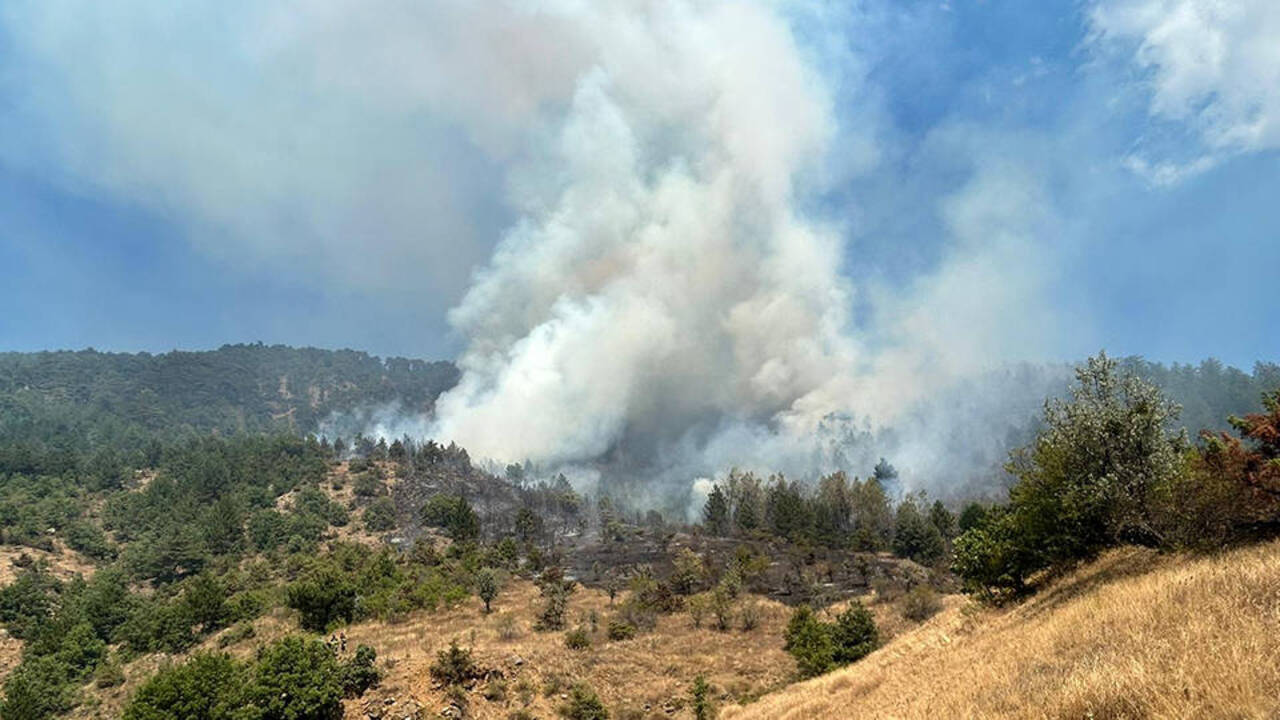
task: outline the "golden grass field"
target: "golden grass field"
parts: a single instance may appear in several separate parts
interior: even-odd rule
[[[1161,556],[1137,549],[1118,550],[1052,584],[1021,605],[1001,611],[977,610],[973,605],[956,603],[917,629],[902,634],[856,665],[785,689],[746,706],[725,708],[724,720],[796,720],[822,718],[1063,718],[1110,720],[1157,718],[1280,718],[1280,541],[1204,557]]]

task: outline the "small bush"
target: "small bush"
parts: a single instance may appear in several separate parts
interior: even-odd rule
[[[125,682],[125,676],[121,667],[117,662],[105,662],[100,664],[94,674],[94,683],[97,688],[107,688],[119,686]]]
[[[436,662],[428,669],[433,679],[445,685],[462,685],[472,680],[478,679],[484,675],[483,671],[474,660],[470,649],[460,648],[456,641],[451,641],[449,649],[438,651]]]
[[[243,623],[232,627],[218,638],[218,647],[224,648],[255,636],[256,631],[253,625],[249,623]]]
[[[343,688],[348,697],[358,697],[370,688],[377,686],[381,679],[381,672],[375,667],[376,653],[372,647],[361,644],[356,649],[354,657],[342,666]]]
[[[506,681],[499,678],[494,678],[489,681],[484,688],[483,695],[485,699],[491,702],[501,702],[505,701],[507,697],[508,687]]]
[[[607,627],[607,636],[610,641],[623,641],[633,639],[637,632],[636,627],[629,623],[617,620],[611,620]]]
[[[599,697],[587,684],[579,683],[572,688],[568,702],[559,709],[560,715],[567,720],[608,720],[609,714]]]
[[[740,629],[744,632],[749,632],[754,630],[758,627],[761,620],[762,612],[758,603],[754,602],[747,602],[742,607],[739,615]]]
[[[386,497],[380,497],[372,502],[364,511],[363,519],[366,529],[372,532],[380,532],[390,530],[395,527],[395,506],[393,501]]]
[[[694,714],[695,720],[713,720],[715,713],[710,697],[711,689],[704,675],[697,675],[691,691],[691,703]]]
[[[568,649],[573,650],[584,650],[590,648],[591,644],[591,638],[584,628],[579,627],[565,633],[565,644]]]
[[[497,618],[496,627],[497,633],[500,639],[506,641],[510,641],[519,637],[521,633],[518,625],[513,615],[509,613],[504,613]]]
[[[834,668],[834,656],[835,652],[828,626],[817,618],[808,606],[799,606],[793,613],[784,632],[784,649],[795,658],[799,674],[803,677],[811,677],[825,673]]]
[[[931,588],[925,585],[921,585],[914,588],[902,597],[900,611],[903,617],[909,620],[920,622],[927,620],[941,610],[942,604],[938,594]]]
[[[844,665],[857,661],[874,650],[879,641],[878,631],[871,613],[859,602],[855,601],[850,604],[849,608],[839,615],[830,630],[834,648],[834,660],[837,665]]]

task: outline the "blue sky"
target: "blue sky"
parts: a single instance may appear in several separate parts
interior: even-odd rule
[[[376,23],[337,39],[318,33],[269,70],[254,64],[273,37],[238,24],[254,5],[231,3],[156,12],[130,2],[108,10],[17,0],[0,14],[0,305],[0,349],[81,348],[160,351],[256,340],[428,357],[453,356],[463,345],[445,318],[517,214],[511,200],[542,116],[524,123],[526,108],[448,89],[466,76],[405,88],[359,74],[351,55],[378,48]],[[948,210],[984,177],[1014,177],[1036,188],[1037,208],[1015,257],[1027,258],[1038,296],[1061,322],[1049,338],[1008,352],[1072,360],[1096,349],[1184,363],[1213,355],[1238,366],[1280,358],[1280,314],[1274,301],[1280,244],[1280,101],[1264,48],[1279,44],[1277,13],[1267,0],[1240,2],[1241,17],[1218,17],[1193,0],[897,1],[780,9],[830,92],[839,132],[828,148],[826,179],[803,201],[806,211],[841,228],[844,271],[856,286],[907,287],[984,239],[961,239]],[[1180,13],[1240,49],[1205,73],[1166,20]],[[857,297],[858,323],[876,316],[874,301]],[[430,97],[411,102],[396,94],[417,91]],[[1000,272],[1022,273],[1013,261]]]

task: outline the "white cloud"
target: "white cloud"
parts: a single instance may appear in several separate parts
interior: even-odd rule
[[[1212,166],[1217,161],[1233,154],[1280,149],[1280,3],[1270,0],[1096,0],[1088,14],[1098,44],[1121,53],[1144,74],[1150,97],[1150,113],[1158,119],[1186,124],[1205,146],[1202,156],[1186,161],[1135,156],[1129,160],[1130,167],[1158,183],[1169,184]]]

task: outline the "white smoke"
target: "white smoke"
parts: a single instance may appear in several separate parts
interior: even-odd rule
[[[854,329],[849,313],[856,290],[841,272],[844,257],[839,235],[805,213],[806,181],[830,154],[836,132],[829,90],[809,67],[784,19],[768,6],[741,2],[672,2],[576,5],[564,18],[592,41],[563,120],[548,137],[547,152],[518,175],[543,183],[526,191],[519,223],[508,232],[449,319],[469,344],[459,361],[462,381],[438,401],[433,436],[460,443],[476,456],[556,466],[608,461],[662,478],[716,470],[734,465],[809,475],[864,461],[892,448],[923,458],[924,437],[886,435],[898,420],[920,414],[919,402],[990,366],[990,358],[1051,331],[1052,324],[1037,316],[1039,277],[1027,240],[1047,213],[1035,181],[1014,164],[988,162],[943,210],[956,241],[954,257],[906,292],[876,294],[876,328]],[[918,463],[921,476],[947,461],[933,456]],[[880,439],[855,453],[848,445],[868,436]],[[1005,311],[1012,308],[1035,322],[1013,323]],[[937,406],[938,415],[957,422],[954,412]]]
[[[29,136],[0,145],[0,158],[16,167],[54,168],[66,184],[109,192],[181,222],[196,245],[227,259],[315,277],[344,291],[379,293],[391,302],[451,304],[450,322],[464,345],[460,385],[440,399],[435,418],[405,417],[394,407],[353,415],[370,437],[427,436],[464,445],[478,461],[532,462],[590,482],[620,468],[637,478],[689,481],[734,465],[803,475],[839,467],[865,472],[881,453],[928,483],[954,462],[944,439],[1003,433],[1006,428],[978,426],[968,414],[1007,402],[1012,384],[998,382],[976,410],[947,392],[992,367],[992,359],[1020,355],[1054,333],[1041,293],[1044,261],[1029,241],[1053,221],[1034,167],[992,155],[1008,138],[974,144],[974,177],[942,207],[948,249],[940,265],[904,288],[853,286],[843,268],[859,259],[845,228],[829,225],[813,212],[820,183],[870,173],[881,160],[877,94],[847,33],[868,33],[845,4],[728,0],[326,0],[316,3],[199,2],[183,3],[12,0],[0,6],[0,43],[13,61],[0,74]],[[854,305],[872,309],[855,322]]]

